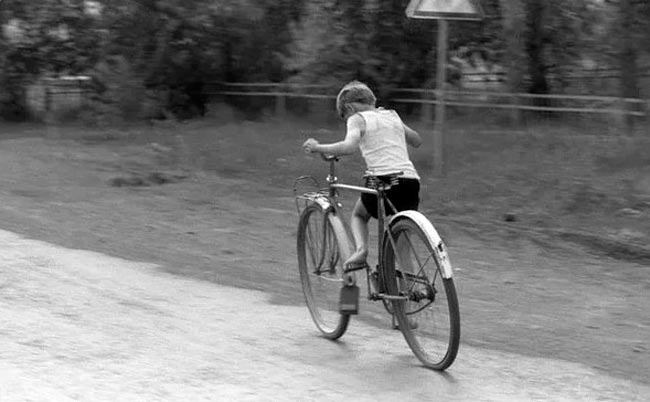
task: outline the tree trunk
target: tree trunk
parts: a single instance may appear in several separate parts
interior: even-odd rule
[[[546,68],[544,56],[544,10],[545,12],[544,0],[531,0],[528,4],[527,15],[527,19],[529,30],[526,43],[526,49],[529,59],[528,70],[531,82],[529,92],[535,94],[549,94],[549,87],[546,75]]]
[[[633,34],[635,13],[632,0],[620,0],[619,7],[619,14],[621,31],[620,44],[620,51],[621,85],[621,96],[624,98],[639,98],[640,94],[639,87],[639,75],[637,63],[638,52],[637,43]],[[625,119],[626,126],[628,130],[632,130],[634,125],[634,116],[628,114]],[[624,102],[625,110],[630,111],[636,110],[637,104]]]
[[[525,9],[522,0],[499,0],[503,22],[503,33],[506,44],[505,58],[502,63],[506,69],[507,79],[507,91],[514,94],[519,93],[524,91],[524,80],[526,61],[526,56],[524,43],[525,23]],[[514,124],[519,124],[522,119],[521,110],[513,108],[510,118]],[[519,105],[520,100],[517,96],[513,96],[510,102],[514,105]]]
[[[522,0],[499,0],[503,18],[503,32],[506,43],[506,54],[504,62],[507,70],[507,78],[508,90],[511,92],[522,92],[524,87],[523,82],[526,62],[525,59],[524,34],[525,30],[525,12]]]

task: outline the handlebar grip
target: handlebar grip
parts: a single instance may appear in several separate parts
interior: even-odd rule
[[[329,155],[324,153],[320,153],[321,157],[323,160],[328,162],[333,161],[339,161],[339,160],[338,156],[334,155]]]

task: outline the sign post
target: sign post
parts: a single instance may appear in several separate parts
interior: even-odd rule
[[[435,100],[436,104],[435,113],[433,146],[434,144],[434,174],[442,175],[444,171],[444,134],[445,112],[445,92],[448,33],[448,20],[480,20],[484,16],[480,7],[474,0],[411,0],[406,10],[407,17],[417,19],[438,19],[436,83]]]
[[[436,101],[434,127],[434,174],[438,175],[442,175],[444,171],[444,157],[443,153],[444,143],[445,103],[445,93],[444,91],[446,79],[446,69],[448,34],[448,21],[441,18],[438,22],[437,45],[437,62],[435,99]]]

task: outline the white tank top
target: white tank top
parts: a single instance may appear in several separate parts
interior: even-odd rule
[[[367,166],[367,174],[379,176],[401,172],[405,173],[400,177],[419,179],[417,172],[409,157],[403,123],[396,111],[380,108],[373,110],[358,112],[365,120],[366,127],[359,144],[361,152]]]

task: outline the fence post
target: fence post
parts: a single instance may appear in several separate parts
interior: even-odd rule
[[[50,86],[46,86],[45,89],[44,109],[46,113],[46,114],[50,112],[51,108],[51,97],[52,97],[50,88],[48,87]]]
[[[626,102],[624,98],[617,98],[615,101],[615,114],[614,118],[617,129],[621,131],[621,133],[626,133],[626,122],[627,118],[626,107]]]
[[[277,93],[275,99],[275,113],[276,117],[282,118],[285,117],[286,113],[286,96],[282,93]]]
[[[421,121],[425,124],[429,124],[432,120],[432,105],[430,101],[431,100],[430,91],[424,91],[421,95],[423,101],[421,111]]]
[[[445,104],[446,68],[448,37],[448,23],[446,19],[438,19],[437,45],[436,90],[436,101],[433,144],[434,146],[434,171],[436,175],[440,176],[444,175],[444,160],[446,156],[444,152],[445,142],[444,138],[445,130]]]
[[[650,99],[645,102],[645,122],[648,129],[649,131],[650,129]]]
[[[513,93],[510,97],[510,101],[513,106],[511,108],[511,116],[510,116],[512,124],[517,127],[521,125],[522,120],[521,117],[520,102],[520,98],[517,93]]]

